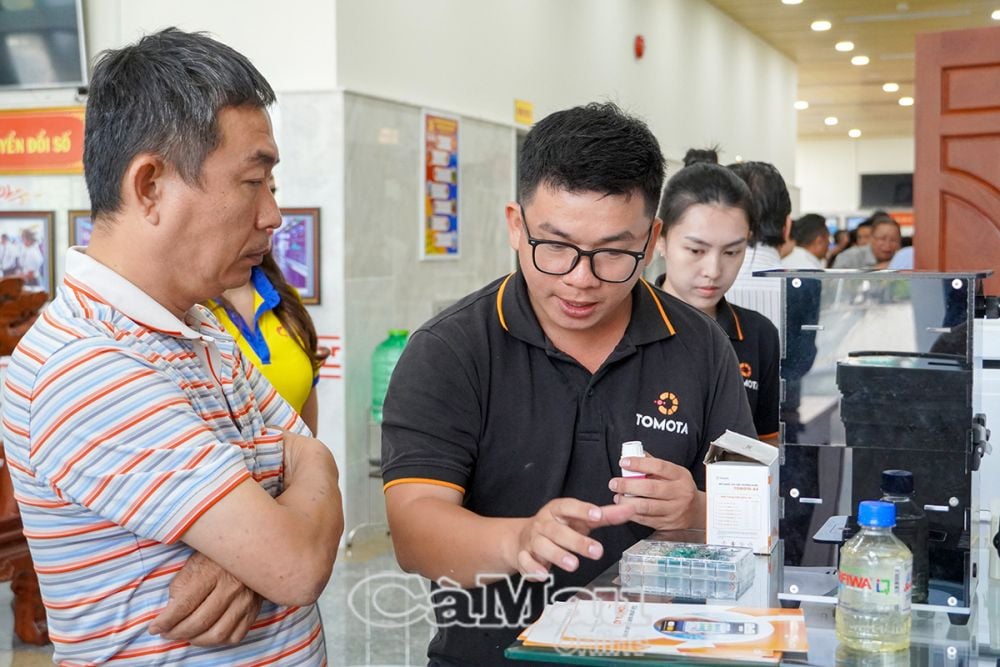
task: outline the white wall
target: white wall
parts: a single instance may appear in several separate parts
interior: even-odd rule
[[[205,31],[247,56],[279,92],[329,90],[336,88],[336,4],[331,0],[283,0],[279,3],[261,0],[84,0],[89,56],[93,56],[107,48],[116,48],[134,41],[143,34],[171,26],[187,30]]]
[[[611,99],[647,119],[669,157],[678,158],[690,147],[721,143],[726,161],[738,156],[772,162],[794,183],[796,119],[793,107],[797,77],[793,63],[704,0],[425,0],[339,0],[337,21],[338,83],[346,89],[511,124],[515,97],[534,102],[536,120],[555,110],[595,100]],[[646,41],[646,57],[637,61],[633,54],[633,39],[641,33]]]
[[[800,212],[838,213],[858,210],[860,203],[860,175],[878,173],[904,173],[914,171],[914,140],[911,136],[896,138],[799,140],[796,149],[796,184],[800,189]]]

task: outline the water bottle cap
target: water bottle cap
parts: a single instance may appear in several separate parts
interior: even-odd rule
[[[908,494],[912,493],[914,489],[913,476],[911,472],[906,470],[886,470],[882,472],[881,481],[881,489],[884,493],[895,494]]]
[[[858,517],[858,524],[863,527],[892,527],[896,525],[896,508],[894,504],[880,501],[863,501],[859,504]]]
[[[388,333],[390,337],[407,337],[410,331],[406,329],[389,329]]]

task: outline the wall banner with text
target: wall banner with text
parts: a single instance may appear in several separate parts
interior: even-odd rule
[[[421,144],[422,149],[421,172],[422,193],[421,200],[421,259],[447,259],[459,257],[459,118],[425,111],[422,113]]]
[[[0,174],[37,175],[68,174],[83,173],[84,107],[70,107],[50,109],[24,109],[0,111]]]

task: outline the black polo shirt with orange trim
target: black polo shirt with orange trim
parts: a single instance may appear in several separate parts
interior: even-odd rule
[[[716,321],[729,337],[736,354],[751,410],[758,438],[763,439],[777,437],[779,429],[780,382],[779,377],[780,342],[778,330],[768,318],[756,311],[729,304],[724,298],[717,305]]]
[[[487,517],[530,517],[552,498],[571,497],[601,505],[614,502],[607,482],[620,474],[621,442],[640,439],[649,455],[688,467],[698,487],[704,489],[703,457],[711,440],[729,429],[753,436],[753,422],[732,346],[718,326],[702,313],[640,280],[632,290],[632,315],[623,338],[602,366],[593,374],[549,342],[532,311],[523,275],[516,273],[496,281],[439,314],[413,333],[394,371],[384,404],[382,431],[382,470],[385,487],[410,482],[441,484],[463,492],[463,507]],[[428,649],[431,665],[504,665],[503,650],[559,590],[588,583],[620,558],[623,549],[650,535],[651,529],[631,523],[597,530],[592,535],[604,544],[604,557],[600,561],[583,560],[574,574],[555,568],[550,586],[513,580],[461,592],[433,586],[433,604],[440,629]],[[524,582],[523,599],[513,595]]]

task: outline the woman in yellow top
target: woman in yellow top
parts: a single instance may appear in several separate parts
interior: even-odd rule
[[[318,381],[318,370],[325,356],[318,348],[318,340],[314,325],[297,292],[284,278],[272,255],[268,253],[260,265],[252,269],[250,281],[242,286],[228,290],[206,304],[238,344],[242,352],[263,374],[279,393],[301,416],[314,435],[316,435],[318,410],[315,386]]]

